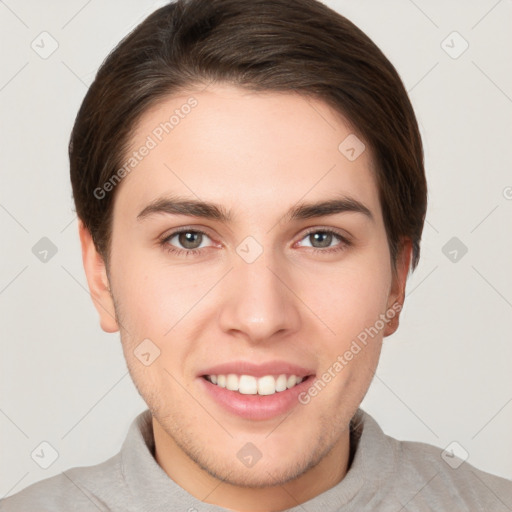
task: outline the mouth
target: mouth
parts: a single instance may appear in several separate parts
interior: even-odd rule
[[[314,370],[280,361],[276,361],[259,365],[245,361],[238,361],[204,369],[197,376],[203,393],[226,413],[250,420],[267,420],[288,413],[294,408],[301,404],[299,396],[311,386],[315,379],[315,374]]]
[[[299,376],[292,374],[266,375],[262,377],[257,377],[253,375],[244,374],[240,375],[231,373],[232,374],[204,375],[201,377],[214,385],[244,395],[258,395],[267,396],[286,391],[298,385],[302,382],[314,376],[313,375]]]

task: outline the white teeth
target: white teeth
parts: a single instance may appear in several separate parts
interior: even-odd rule
[[[239,389],[239,380],[236,374],[228,374],[226,378],[226,389],[234,391],[238,391]]]
[[[217,378],[217,385],[223,388],[227,387],[226,386],[226,376],[224,375],[218,375]]]
[[[287,380],[286,375],[282,374],[277,378],[275,388],[278,393],[287,389]]]
[[[258,379],[257,383],[258,393],[260,395],[270,395],[276,393],[276,382],[273,376],[265,376]]]
[[[226,374],[228,375],[210,375],[206,378],[214,384],[232,391],[237,391],[242,394],[248,394],[271,395],[277,392],[281,392],[291,388],[301,383],[304,379],[295,375],[291,375],[281,374],[277,376],[268,375],[260,378],[248,375]]]
[[[258,389],[257,384],[257,380],[255,377],[247,375],[241,375],[239,378],[239,387],[238,391],[242,394],[257,394]]]

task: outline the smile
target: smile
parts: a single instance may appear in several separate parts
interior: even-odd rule
[[[267,375],[259,378],[251,375],[223,374],[217,375],[207,375],[203,377],[213,384],[225,389],[247,395],[272,395],[276,393],[285,391],[294,387],[302,382],[303,378],[295,375],[289,375],[283,374],[275,376],[271,375]]]

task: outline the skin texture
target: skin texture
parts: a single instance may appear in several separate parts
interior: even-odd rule
[[[193,95],[199,104],[117,185],[114,208],[111,259],[108,272],[85,227],[80,223],[84,267],[102,328],[108,332],[120,331],[124,354],[133,380],[152,413],[157,460],[168,476],[198,499],[234,510],[247,511],[283,510],[304,502],[337,484],[347,472],[349,456],[349,422],[367,391],[378,362],[383,338],[398,328],[398,314],[306,405],[297,404],[289,414],[262,421],[245,420],[225,411],[203,392],[197,372],[212,365],[240,359],[258,363],[279,359],[313,369],[317,377],[327,370],[361,333],[395,304],[402,304],[411,251],[410,243],[405,241],[394,278],[369,147],[355,161],[349,161],[337,148],[353,130],[346,121],[323,102],[288,92],[254,93],[219,83],[204,90],[167,98],[143,115],[133,135],[132,149],[140,147],[152,131]],[[233,223],[160,213],[137,220],[137,215],[151,202],[168,194],[218,203],[232,212]],[[373,221],[361,213],[350,212],[290,222],[283,220],[285,212],[299,201],[312,202],[335,198],[342,194],[359,200],[372,212]],[[160,245],[159,238],[185,226],[207,233],[192,247],[177,236]],[[261,245],[263,253],[251,264],[240,257],[235,248],[249,235]],[[147,367],[133,353],[143,339],[149,339],[160,349],[160,356]],[[305,231],[309,228],[332,228],[353,241],[348,246],[335,236],[323,245]],[[249,469],[235,455],[249,441],[258,447],[263,457]],[[176,255],[165,250],[170,246],[182,250],[200,245],[199,256]],[[337,253],[324,251],[342,247]]]

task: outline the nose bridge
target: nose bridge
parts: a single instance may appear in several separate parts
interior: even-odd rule
[[[229,274],[229,289],[224,296],[221,308],[220,319],[222,328],[226,331],[241,331],[252,342],[260,342],[270,338],[280,332],[292,331],[298,328],[299,318],[296,302],[293,295],[286,285],[287,279],[282,260],[275,254],[268,250],[263,251],[253,260],[255,247],[250,247],[250,240],[248,247],[242,243],[237,249],[238,255],[235,255],[233,269]],[[246,256],[253,251],[251,257]]]

